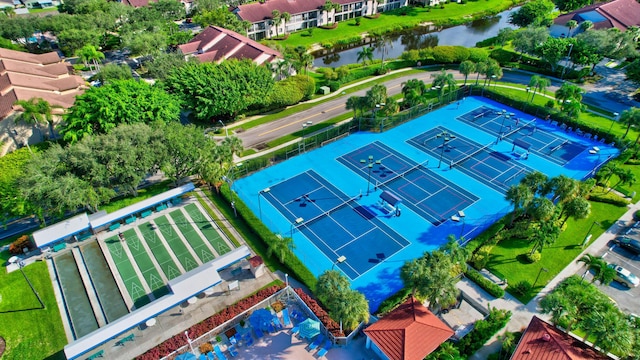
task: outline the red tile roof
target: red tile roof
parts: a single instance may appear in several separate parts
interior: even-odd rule
[[[364,330],[365,334],[392,360],[419,360],[423,359],[454,334],[453,330],[431,312],[416,299],[410,298],[405,303]]]
[[[325,0],[270,0],[262,3],[258,2],[251,3],[238,6],[234,11],[243,20],[249,21],[253,23],[262,21],[266,19],[271,19],[273,10],[279,10],[281,13],[286,12],[292,15],[304,13],[311,11],[315,9],[320,9],[325,4]]]
[[[564,25],[569,21],[576,18],[577,15],[590,11],[595,11],[607,19],[604,21],[594,24],[594,30],[603,29],[615,27],[623,31],[632,26],[640,26],[640,4],[635,0],[615,0],[605,3],[596,3],[557,17],[554,21],[555,24]]]
[[[14,110],[13,104],[18,100],[27,100],[31,98],[41,98],[52,104],[67,108],[73,105],[76,96],[82,93],[85,87],[85,82],[80,76],[72,75],[71,69],[61,60],[58,54],[54,52],[43,54],[33,54],[0,48],[0,119],[4,118]]]
[[[578,339],[573,337],[535,316],[534,316],[519,342],[510,360],[536,360],[540,359],[549,360],[578,360],[609,359],[609,358]]]
[[[209,26],[204,30],[193,38],[189,43],[177,46],[184,55],[192,55],[200,59],[201,62],[212,61],[219,62],[229,58],[240,59],[250,59],[259,65],[272,62],[277,58],[283,57],[279,52],[230,30],[215,26]]]

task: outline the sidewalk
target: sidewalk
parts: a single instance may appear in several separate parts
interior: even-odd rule
[[[485,306],[490,306],[510,310],[512,314],[511,320],[503,330],[494,336],[483,347],[469,359],[476,360],[487,359],[489,355],[499,351],[501,347],[501,343],[500,336],[506,331],[520,331],[527,327],[534,314],[543,319],[548,320],[550,316],[539,313],[538,303],[544,296],[554,289],[556,285],[566,278],[577,273],[584,266],[572,260],[568,265],[541,290],[539,294],[526,305],[516,299],[507,292],[503,298],[497,299],[488,294],[474,283],[466,279],[462,280],[457,284],[458,288]],[[575,258],[578,259],[587,253],[594,253],[608,246],[608,244],[618,233],[627,224],[633,220],[633,216],[636,211],[640,210],[640,202],[628,206],[628,211],[612,226],[592,243],[592,244]]]

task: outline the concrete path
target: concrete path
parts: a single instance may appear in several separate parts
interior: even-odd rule
[[[509,310],[513,313],[511,319],[504,330],[492,337],[471,359],[476,360],[486,359],[491,354],[499,351],[501,347],[501,343],[500,336],[506,331],[514,332],[522,330],[527,327],[534,314],[541,318],[546,320],[550,319],[548,315],[539,313],[538,302],[559,283],[566,278],[577,273],[583,266],[582,264],[572,261],[554,278],[543,288],[539,294],[526,305],[506,292],[504,298],[496,299],[487,293],[474,283],[468,280],[464,279],[457,284],[457,287],[485,306],[490,306]],[[575,258],[575,261],[587,253],[595,253],[604,248],[608,247],[609,242],[628,224],[633,220],[633,214],[640,209],[640,202],[629,205],[628,210],[621,218],[599,237],[587,248]]]

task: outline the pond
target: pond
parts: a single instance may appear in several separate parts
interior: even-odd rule
[[[387,48],[388,52],[385,58],[398,58],[404,51],[440,45],[456,45],[468,47],[474,47],[478,42],[497,35],[499,30],[503,28],[516,28],[509,21],[511,13],[516,11],[520,8],[514,8],[500,13],[494,16],[474,21],[468,24],[448,28],[438,31],[433,27],[423,27],[411,30],[405,33],[391,35],[392,45]],[[321,50],[313,54],[316,58],[314,62],[314,67],[336,67],[357,62],[358,53],[362,47],[372,45],[366,44],[346,49],[340,48],[329,50]],[[374,50],[374,59],[379,59],[383,56],[379,50]]]

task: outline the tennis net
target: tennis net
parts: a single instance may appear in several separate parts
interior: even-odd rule
[[[357,195],[359,196],[352,197],[344,201],[338,205],[308,220],[303,220],[299,222],[297,221],[301,219],[301,218],[297,219],[295,224],[293,225],[296,229],[297,228],[301,226],[307,226],[321,218],[329,215],[333,212],[345,206],[361,197],[361,195]]]
[[[467,160],[484,151],[494,144],[494,142],[493,141],[488,144],[479,148],[468,155],[467,155],[461,159],[452,163],[451,164],[450,166],[451,168]]]
[[[427,160],[423,162],[415,165],[411,167],[403,172],[397,174],[389,179],[386,180],[382,182],[377,182],[376,184],[376,188],[382,187],[391,182],[405,176],[407,174],[414,171],[424,167],[424,166],[428,165],[429,160]]]

